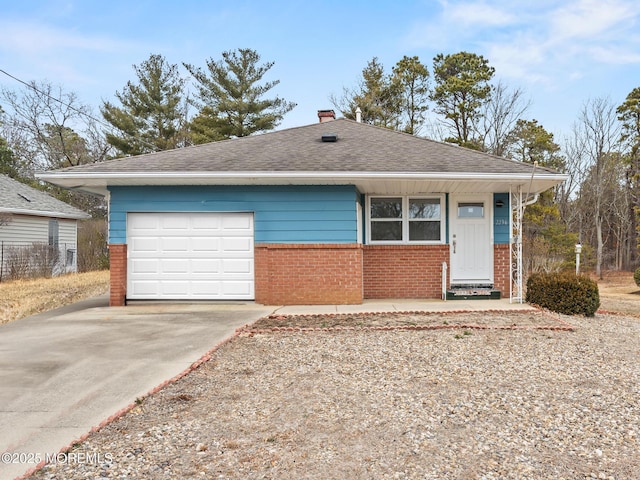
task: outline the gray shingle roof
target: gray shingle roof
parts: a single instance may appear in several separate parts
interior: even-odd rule
[[[166,151],[58,170],[55,172],[94,173],[197,172],[353,172],[442,173],[531,174],[532,165],[506,159],[467,149],[345,119],[339,119],[334,121],[287,129],[259,135]],[[322,142],[321,137],[328,134],[337,134],[337,142]],[[539,167],[537,173],[556,173]]]
[[[90,215],[49,195],[44,192],[37,190],[13,179],[5,175],[0,175],[0,212],[7,213],[14,213],[62,218],[81,219],[89,218]]]

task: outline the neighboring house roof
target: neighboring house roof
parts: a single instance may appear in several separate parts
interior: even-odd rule
[[[46,193],[28,186],[5,175],[0,175],[0,212],[4,213],[75,219],[82,219],[91,218],[88,214],[51,196]]]
[[[403,190],[453,191],[454,183],[467,185],[461,189],[468,191],[496,191],[495,187],[509,185],[529,185],[531,193],[542,191],[563,181],[567,176],[549,170],[468,149],[346,119],[337,120],[190,147],[130,157],[42,173],[38,177],[63,186],[101,193],[106,193],[106,185],[248,184],[354,184],[367,193]],[[336,141],[322,141],[323,136],[335,136]]]

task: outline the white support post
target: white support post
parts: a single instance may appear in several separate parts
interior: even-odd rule
[[[511,218],[511,229],[510,252],[511,263],[510,272],[511,279],[510,292],[510,303],[524,303],[523,282],[523,263],[522,240],[523,216],[525,207],[522,196],[522,190],[519,186],[515,192],[511,191],[510,196],[512,213]]]
[[[447,273],[448,267],[446,262],[442,262],[442,300],[446,301],[447,299]]]

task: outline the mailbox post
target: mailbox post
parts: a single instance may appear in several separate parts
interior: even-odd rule
[[[582,245],[578,243],[578,244],[575,245],[576,261],[576,275],[579,275],[580,263],[580,257],[582,246]]]

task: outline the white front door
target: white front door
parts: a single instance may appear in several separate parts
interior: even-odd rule
[[[492,285],[494,280],[492,224],[492,195],[451,195],[450,200],[450,243],[451,285]]]

